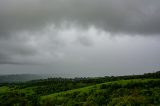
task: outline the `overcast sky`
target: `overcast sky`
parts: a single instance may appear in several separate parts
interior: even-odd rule
[[[146,72],[153,72],[153,70],[160,70],[160,0],[1,0],[0,3],[0,74],[20,74],[24,73],[51,74],[58,73],[71,75],[72,76],[100,76],[115,75],[138,74],[142,74]]]

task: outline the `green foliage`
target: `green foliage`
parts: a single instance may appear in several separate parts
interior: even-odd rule
[[[140,96],[135,96],[131,95],[133,96],[126,96],[115,98],[111,99],[113,100],[107,105],[110,106],[147,106],[147,104],[145,98],[146,97]]]
[[[3,87],[0,87],[0,94],[5,93],[9,90],[9,87],[5,86],[1,86]]]
[[[66,99],[61,101],[59,105],[70,106],[149,106],[153,105],[155,106],[160,104],[160,88],[159,84],[160,80],[158,79],[153,80],[151,79],[147,79],[143,80],[139,79],[137,79],[133,80],[117,81],[110,83],[111,82],[107,83],[99,84],[95,86],[83,88],[77,89],[79,90],[74,90],[63,92],[58,95],[59,94],[48,96],[46,96],[44,101],[50,98],[64,98]],[[56,102],[60,101],[57,99]],[[132,85],[132,89],[131,87]]]
[[[39,96],[35,95],[36,94],[31,95],[27,95],[24,93],[18,91],[14,89],[9,90],[11,91],[4,93],[6,94],[1,94],[0,97],[0,106],[39,106]]]
[[[0,90],[0,106],[159,106],[160,104],[160,72],[156,72],[158,73],[151,73],[143,75],[127,76],[114,77],[88,78],[77,78],[73,79],[55,78],[48,79],[44,80],[40,80],[32,81],[24,83],[10,83],[0,84],[1,85]]]

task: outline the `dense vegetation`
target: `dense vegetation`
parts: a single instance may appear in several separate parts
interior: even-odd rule
[[[42,80],[36,80],[20,83],[1,83],[0,86],[0,106],[56,106],[58,105],[63,106],[159,106],[160,104],[160,72],[155,72],[157,73],[148,73],[143,75],[121,76],[114,77],[114,76],[109,77],[89,78],[76,78],[72,79],[66,78],[50,78]]]
[[[125,80],[117,81],[95,85],[96,86],[87,87],[80,89],[73,90],[55,94],[44,96],[42,98],[42,104],[46,106],[52,104],[56,105],[69,106],[127,106],[125,105],[132,106],[138,106],[142,105],[145,106],[149,106],[153,105],[155,106],[160,104],[160,79],[146,79],[144,80],[138,79],[134,80]]]

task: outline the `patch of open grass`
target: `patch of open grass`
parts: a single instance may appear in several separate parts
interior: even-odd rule
[[[1,86],[3,87],[0,87],[0,94],[3,93],[5,93],[9,91],[9,87],[5,86]]]

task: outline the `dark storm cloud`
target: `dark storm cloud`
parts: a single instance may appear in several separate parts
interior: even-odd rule
[[[56,26],[63,24],[63,22],[74,23],[80,26],[86,27],[92,25],[96,26],[97,28],[101,28],[108,31],[115,33],[117,32],[124,33],[149,34],[160,34],[160,12],[159,14],[160,8],[160,1],[158,0],[121,0],[51,0],[53,1],[48,0],[42,1],[44,0],[7,0],[5,1],[0,1],[0,30],[1,36],[4,36],[11,31],[24,30],[38,30],[51,23],[58,25]]]

